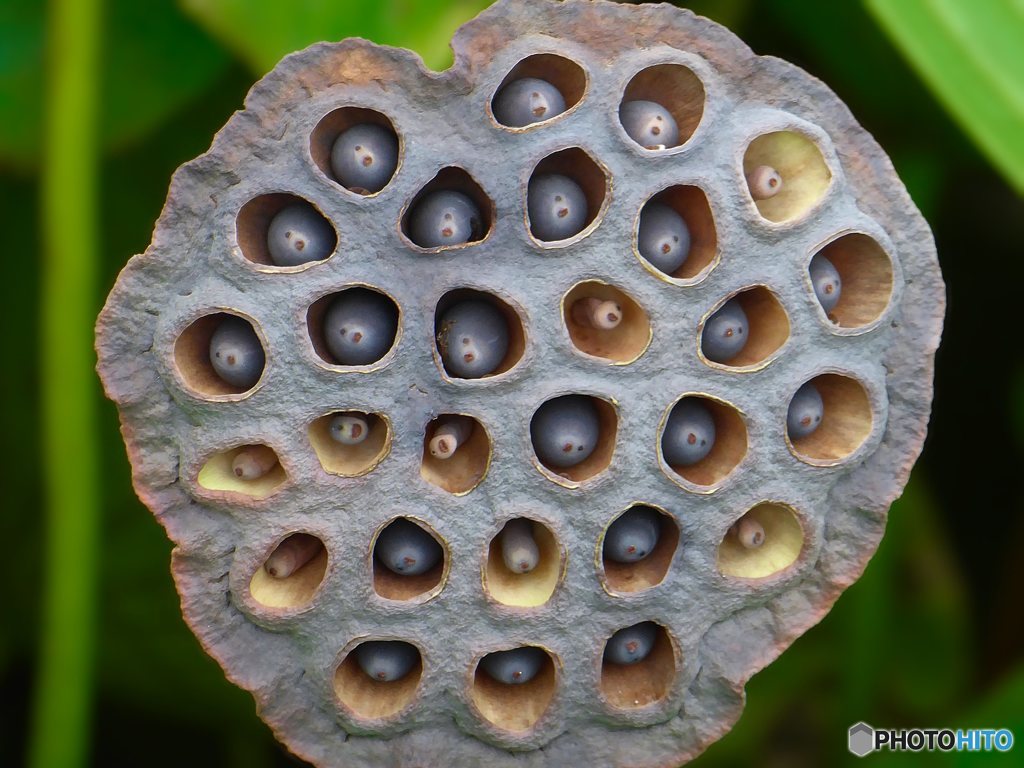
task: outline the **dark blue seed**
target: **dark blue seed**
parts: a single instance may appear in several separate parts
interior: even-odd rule
[[[658,629],[657,625],[652,622],[644,622],[617,631],[607,642],[604,653],[605,661],[622,665],[634,664],[641,661],[649,655],[653,648],[657,639]]]
[[[638,251],[647,261],[665,274],[672,274],[684,264],[690,252],[691,240],[689,229],[683,217],[671,207],[658,203],[649,203],[641,211],[638,235]]]
[[[588,205],[586,197],[580,186],[567,176],[556,174],[535,174],[530,180],[528,187],[528,213],[531,232],[539,240],[549,242],[562,240],[572,237],[584,229],[588,216]]]
[[[589,457],[597,445],[600,429],[597,409],[589,397],[580,395],[567,395],[547,401],[536,411],[531,422],[531,436],[534,449],[541,462],[550,467],[565,468],[575,466]]]
[[[679,133],[677,124],[671,113],[661,105],[652,101],[636,100],[621,103],[619,112],[620,120],[627,134],[639,145],[648,149],[657,149],[668,148],[678,145]]]
[[[470,197],[460,192],[452,190],[442,190],[425,194],[416,204],[410,215],[410,238],[417,245],[424,248],[454,246],[481,239],[484,233],[480,210]]]
[[[747,318],[738,300],[734,298],[725,303],[718,311],[707,320],[702,335],[702,352],[707,359],[724,364],[736,357],[744,349],[749,337],[749,327]]]
[[[347,188],[362,193],[376,193],[386,186],[396,171],[398,160],[398,140],[394,133],[380,125],[367,123],[353,126],[340,134],[334,143],[331,152],[331,168],[338,181]]]
[[[284,208],[274,216],[268,228],[267,243],[271,259],[276,266],[294,266],[325,259],[334,251],[337,241],[334,230],[328,221],[315,209],[307,203],[293,203]]]
[[[375,550],[376,555],[387,568],[397,574],[405,576],[419,575],[428,571],[440,562],[443,556],[443,550],[434,537],[416,524],[403,518],[399,518],[382,530],[377,539]]]
[[[824,404],[819,391],[811,382],[807,382],[798,389],[791,401],[787,415],[787,427],[790,440],[797,440],[810,435],[820,426],[824,413]]]
[[[523,78],[511,82],[504,86],[494,99],[492,107],[496,120],[503,125],[511,127],[522,127],[535,123],[550,119],[566,110],[565,100],[556,87],[547,81],[536,78]]]
[[[354,650],[356,661],[365,674],[372,679],[381,682],[392,682],[402,679],[413,669],[420,657],[419,651],[411,644],[401,641],[369,641],[361,644]]]
[[[391,300],[376,291],[362,288],[352,288],[341,292],[331,303],[324,317],[324,336],[328,350],[339,365],[363,365],[375,362],[385,355],[394,343],[397,331],[398,313],[397,308]]]
[[[693,465],[706,457],[714,447],[716,436],[715,422],[708,407],[696,398],[684,398],[677,403],[669,414],[662,437],[662,451],[667,463],[674,467]]]
[[[446,310],[441,318],[437,333],[437,342],[445,370],[453,377],[472,379],[489,375],[497,369],[505,358],[509,344],[508,328],[504,315],[491,303],[484,300],[473,299],[458,302]]]
[[[547,657],[546,653],[538,647],[521,647],[514,649],[492,653],[482,658],[479,664],[491,678],[498,682],[511,685],[517,685],[526,683],[533,679],[541,670]]]
[[[831,312],[839,301],[841,294],[841,278],[837,269],[826,257],[819,254],[813,257],[809,266],[810,277],[816,297],[826,313]]]
[[[629,509],[612,522],[605,534],[603,551],[605,558],[622,563],[633,563],[645,559],[653,550],[659,540],[661,515],[651,507],[637,506]]]
[[[261,377],[265,363],[265,356],[263,348],[252,326],[246,321],[236,316],[227,316],[220,323],[211,337],[209,348],[209,359],[216,374],[230,386],[246,389],[253,387]]]

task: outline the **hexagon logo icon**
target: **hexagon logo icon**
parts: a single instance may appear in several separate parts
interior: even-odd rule
[[[863,722],[859,722],[849,728],[848,735],[848,750],[856,756],[863,757],[874,751],[874,728]]]

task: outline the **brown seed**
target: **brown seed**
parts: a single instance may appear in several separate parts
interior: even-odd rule
[[[264,564],[264,568],[268,575],[278,579],[288,578],[319,554],[323,547],[322,542],[315,536],[300,533],[290,536],[281,543],[270,556]]]

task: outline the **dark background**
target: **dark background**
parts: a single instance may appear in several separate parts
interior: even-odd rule
[[[862,3],[700,1],[695,9],[726,23],[760,53],[787,58],[827,82],[885,148],[933,229],[950,298],[945,335],[938,357],[934,413],[929,438],[904,497],[893,507],[888,532],[865,577],[847,591],[827,617],[749,684],[747,710],[735,730],[694,763],[702,768],[735,765],[808,766],[854,763],[845,750],[846,728],[861,719],[878,726],[1010,727],[1024,740],[1024,511],[1019,481],[1024,437],[1024,381],[1020,313],[1024,220],[1022,201],[930,93]],[[99,415],[99,592],[91,739],[79,763],[100,766],[295,766],[256,716],[251,696],[231,686],[184,626],[168,569],[170,546],[162,530],[134,495],[114,407],[103,400]],[[4,616],[0,621],[0,765],[22,765],[28,750],[34,684],[44,628],[42,610],[48,563],[39,366],[47,351],[40,333],[41,304],[40,170],[47,161],[38,137],[44,113],[45,5],[25,0],[0,0],[0,195],[2,346],[0,369],[0,475],[3,491],[0,531]],[[99,283],[90,300],[94,317],[125,260],[146,248],[173,169],[204,151],[265,66],[250,45],[192,2],[109,0],[104,21],[99,206]],[[486,3],[436,4],[441,24],[383,25],[383,41],[413,45],[441,63],[449,31]],[[310,4],[325,9],[281,46],[366,32],[320,2]],[[926,761],[968,764],[972,758],[873,756],[880,765]],[[1012,756],[974,755],[979,764],[1014,762]],[[99,385],[82,396],[99,402]],[[66,635],[55,642],[75,645],[80,638]]]

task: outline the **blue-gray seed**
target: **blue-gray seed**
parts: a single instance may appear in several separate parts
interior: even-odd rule
[[[236,316],[231,315],[224,318],[211,336],[209,348],[209,359],[216,374],[229,385],[246,390],[254,386],[262,375],[265,363],[265,354],[262,346],[250,323]]]

